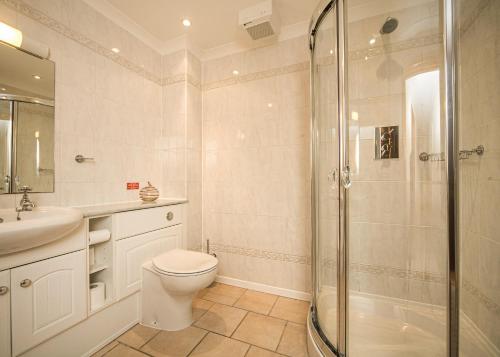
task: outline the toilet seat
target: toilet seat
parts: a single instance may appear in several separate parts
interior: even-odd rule
[[[218,260],[214,256],[204,253],[179,249],[174,249],[157,256],[152,259],[152,265],[154,270],[163,275],[184,276],[190,276],[204,274],[212,271],[217,268]]]

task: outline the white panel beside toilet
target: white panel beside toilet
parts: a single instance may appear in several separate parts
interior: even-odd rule
[[[116,244],[117,287],[118,299],[122,298],[141,289],[141,270],[144,263],[150,260],[161,252],[165,252],[180,246],[182,237],[182,226],[178,225],[172,227],[166,228],[120,240]]]

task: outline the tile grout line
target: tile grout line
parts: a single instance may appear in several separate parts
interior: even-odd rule
[[[105,357],[107,355],[114,349],[121,344],[118,341],[114,340],[112,340],[117,342],[117,344],[116,345],[111,348],[111,349],[103,354],[102,357]],[[96,353],[99,352],[98,350]],[[102,347],[105,348],[105,347],[106,346]]]
[[[284,327],[279,340],[275,351],[273,351],[277,353],[278,350],[281,343],[286,329],[289,323],[289,321],[287,320]]]
[[[151,341],[163,331],[163,330],[158,329],[156,333],[149,339],[139,347],[139,350],[143,349],[141,348],[143,347]]]
[[[246,312],[245,313],[245,314],[234,330],[231,334],[231,335],[227,337],[232,338],[233,338],[233,336],[238,329],[249,314],[249,312],[250,311],[246,310],[241,309]],[[235,340],[237,340],[236,338]],[[241,342],[243,342],[242,340]]]
[[[154,357],[153,355],[149,354],[146,352],[140,350],[135,347],[128,345],[128,344],[117,341],[118,343],[119,344],[112,349],[112,350],[118,346],[118,345],[122,345],[126,347],[127,348],[134,350],[140,353],[150,357]],[[109,350],[108,354],[110,352]],[[107,353],[106,354],[107,356]]]
[[[186,356],[187,357],[191,355],[194,351],[205,339],[209,334],[210,332],[204,329],[200,328],[202,330],[206,332],[205,334],[200,340],[189,352]],[[193,327],[198,328],[198,327],[191,325],[189,326]]]
[[[277,298],[275,300],[270,310],[269,309],[269,314],[268,312],[267,316],[271,316],[272,318],[271,314],[277,303],[280,298],[280,296],[276,295]]]

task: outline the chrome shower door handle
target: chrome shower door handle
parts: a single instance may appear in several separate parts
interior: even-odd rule
[[[349,189],[350,188],[352,184],[351,177],[351,173],[350,168],[349,166],[345,166],[345,167],[342,171],[342,184],[345,189]]]

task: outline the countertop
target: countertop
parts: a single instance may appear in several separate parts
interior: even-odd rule
[[[148,203],[139,200],[135,201],[120,202],[103,204],[89,206],[85,206],[73,207],[80,210],[81,210],[84,216],[84,217],[88,217],[104,215],[116,213],[121,212],[137,210],[158,207],[174,205],[181,204],[188,202],[187,199],[173,198],[172,199],[166,198],[160,198],[155,201]]]

